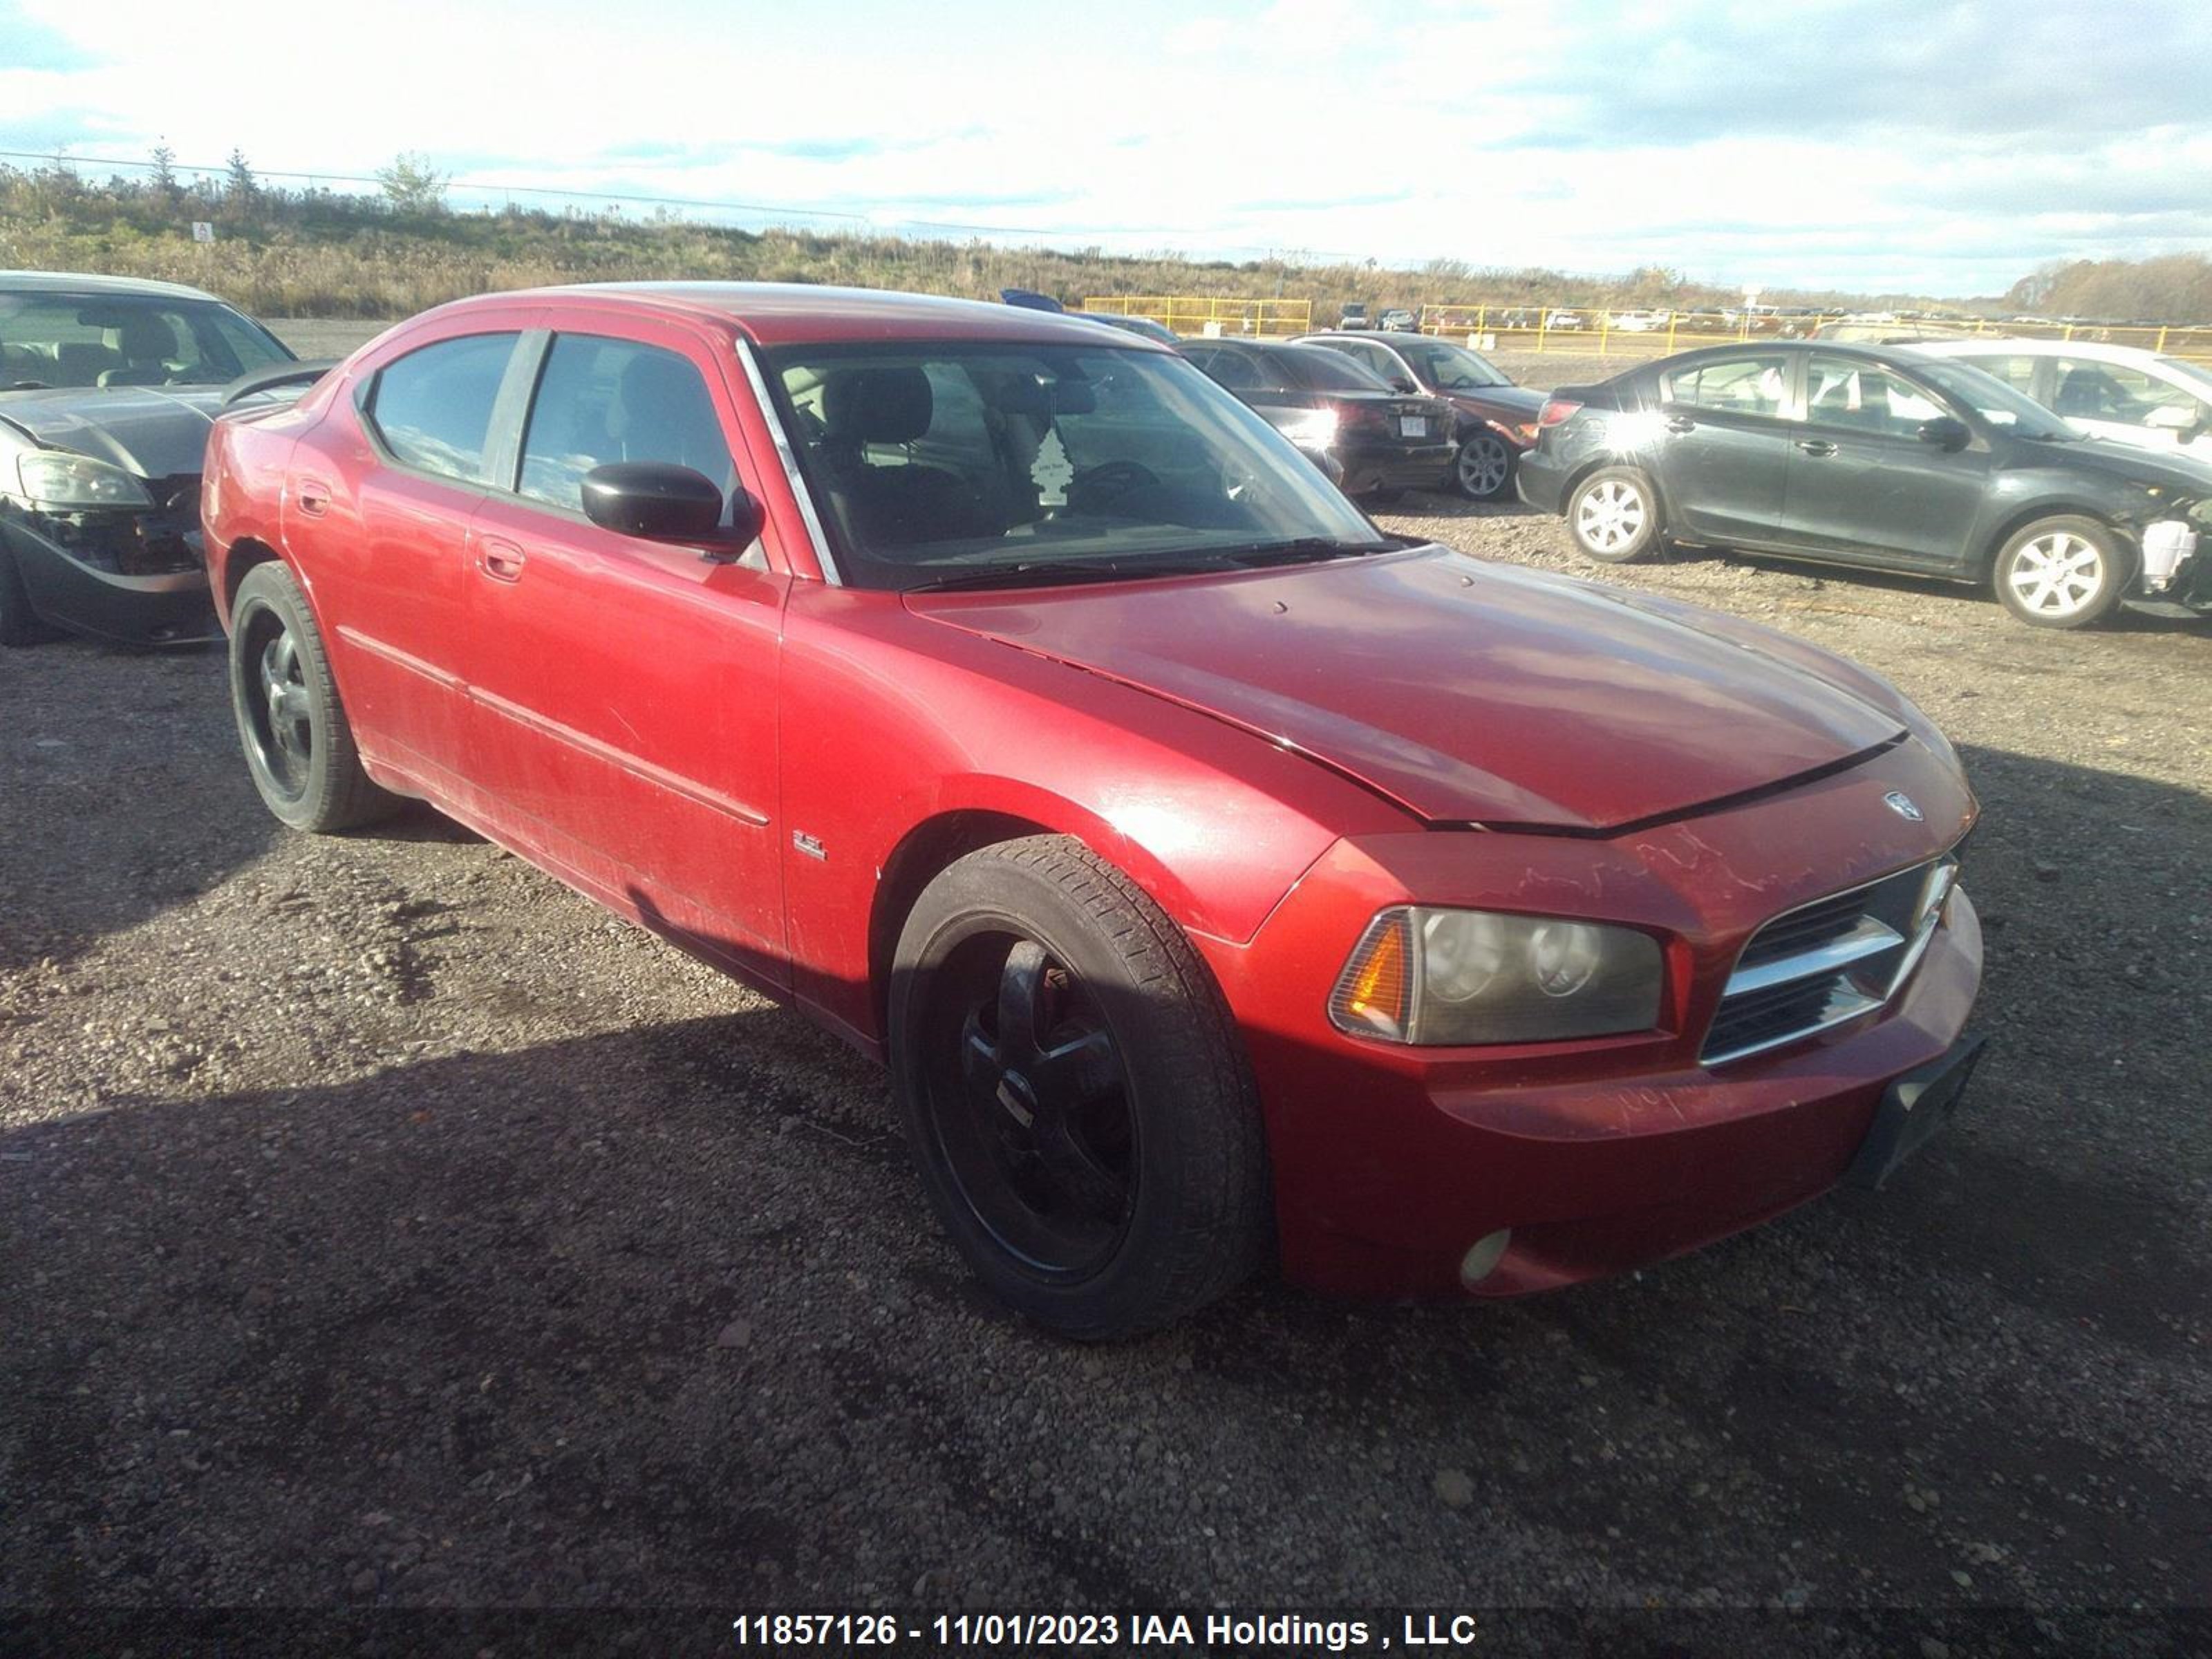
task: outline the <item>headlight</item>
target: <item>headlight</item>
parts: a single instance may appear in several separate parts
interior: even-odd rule
[[[16,464],[20,495],[36,507],[70,509],[110,507],[149,507],[155,505],[142,480],[119,467],[88,457],[52,451],[30,451],[19,455]]]
[[[1329,1000],[1331,1023],[1350,1034],[1426,1046],[1540,1042],[1648,1030],[1658,1024],[1663,986],[1662,956],[1656,939],[1634,930],[1577,921],[1468,910],[1402,907],[1378,915],[1352,953]]]

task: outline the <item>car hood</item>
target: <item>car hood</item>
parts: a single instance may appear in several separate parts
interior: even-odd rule
[[[1905,733],[1899,716],[1832,681],[1784,665],[1691,621],[1625,606],[1596,585],[1480,562],[1437,548],[1280,570],[1008,593],[909,593],[915,613],[1121,683],[1218,718],[1322,763],[1428,820],[1598,834],[1773,787],[1890,744]]]
[[[2115,440],[2092,437],[2057,443],[2039,440],[2023,440],[2042,465],[2085,470],[2144,486],[2154,486],[2170,494],[2178,501],[2212,498],[2212,464],[2168,452],[2149,450]]]
[[[222,388],[210,387],[59,388],[0,394],[0,421],[15,426],[43,447],[70,451],[109,462],[150,479],[201,472],[209,429],[221,404]]]

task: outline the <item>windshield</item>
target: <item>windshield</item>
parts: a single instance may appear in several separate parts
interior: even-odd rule
[[[2078,436],[2061,417],[1985,372],[1960,361],[1914,353],[1911,360],[1913,372],[1973,411],[1989,423],[2022,437],[2047,441],[2070,441]]]
[[[2160,356],[2156,361],[2164,370],[2186,379],[2196,387],[2212,393],[2212,368],[2177,356]]]
[[[293,360],[292,354],[258,325],[221,302],[156,295],[0,292],[0,390],[224,384],[249,371]]]
[[[1512,385],[1510,380],[1484,358],[1471,350],[1443,341],[1424,340],[1399,343],[1397,349],[1413,366],[1420,380],[1440,391],[1462,391]]]
[[[1273,428],[1176,355],[1105,345],[1018,346],[921,342],[892,345],[793,345],[763,354],[799,459],[847,580],[865,587],[902,588],[953,580],[1011,583],[1052,573],[1132,577],[1230,566],[1274,549],[1316,557],[1394,546]]]

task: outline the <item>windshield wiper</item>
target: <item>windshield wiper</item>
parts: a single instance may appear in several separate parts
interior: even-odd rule
[[[1210,556],[1202,560],[1149,558],[1138,561],[1077,559],[993,563],[909,585],[908,592],[961,589],[1054,585],[1065,582],[1092,582],[1210,573],[1231,567],[1224,559]]]
[[[1378,543],[1350,542],[1329,538],[1305,538],[1272,543],[1261,543],[1217,550],[1217,556],[1245,568],[1316,562],[1345,557],[1358,557],[1397,550],[1405,544],[1393,540]]]

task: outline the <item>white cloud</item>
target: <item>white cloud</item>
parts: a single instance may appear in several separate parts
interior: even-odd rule
[[[1609,271],[1657,262],[1718,280],[1967,292],[1999,289],[2045,257],[2212,246],[2212,208],[2179,187],[2212,161],[2212,120],[2198,112],[2210,7],[2142,0],[2129,27],[2087,31],[2062,0],[2014,0],[2002,13],[1885,0],[1850,5],[1351,5],[1341,0],[1258,0],[1201,12],[1164,0],[1056,20],[1009,0],[943,0],[929,9],[853,1],[823,12],[680,0],[629,16],[584,0],[471,6],[385,0],[373,17],[319,0],[234,0],[216,27],[180,27],[173,0],[21,0],[15,10],[81,52],[58,67],[0,70],[0,146],[27,149],[68,138],[81,154],[139,155],[162,135],[186,161],[218,161],[235,145],[270,171],[363,174],[405,148],[473,180],[811,207],[866,217],[1004,226],[1059,241],[1206,253],[1269,250]]]

